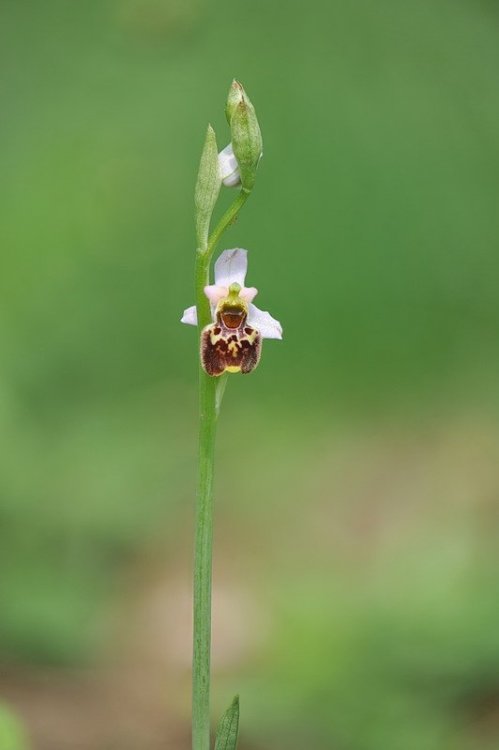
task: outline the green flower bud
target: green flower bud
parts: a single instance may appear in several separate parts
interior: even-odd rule
[[[229,91],[225,108],[226,119],[230,127],[231,123],[232,117],[237,106],[242,101],[245,94],[244,90],[242,86],[239,82],[234,79],[229,90]]]
[[[251,191],[255,183],[257,167],[262,154],[262,136],[254,108],[242,85],[236,81],[234,81],[229,92],[226,108],[226,114],[230,124],[233,151],[238,164],[242,186],[247,192]]]

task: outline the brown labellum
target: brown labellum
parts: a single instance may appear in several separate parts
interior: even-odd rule
[[[261,337],[258,331],[245,323],[246,315],[240,315],[235,311],[229,310],[219,314],[217,323],[204,327],[201,336],[201,360],[203,368],[210,376],[221,376],[225,371],[233,373],[238,372],[246,374],[252,371],[258,364],[261,353]]]

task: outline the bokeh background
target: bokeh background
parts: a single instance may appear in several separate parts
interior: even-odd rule
[[[499,7],[491,0],[238,1],[176,0],[0,0],[1,109],[0,442],[0,741],[2,750],[178,750],[189,747],[191,573],[196,454],[196,330],[178,324],[183,308],[193,303],[193,187],[207,121],[216,128],[220,149],[229,141],[223,103],[232,77],[242,80],[256,106],[264,135],[264,153],[254,193],[220,247],[249,248],[249,283],[260,287],[259,304],[282,321],[284,342],[266,342],[260,368],[248,378],[230,377],[218,440],[214,600],[214,722],[237,691],[241,696],[241,750],[490,750],[499,746],[499,604],[496,555],[499,482],[499,209]],[[225,189],[219,210],[234,196]]]

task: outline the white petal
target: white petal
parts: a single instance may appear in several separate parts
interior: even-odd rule
[[[186,324],[193,325],[197,326],[197,313],[196,306],[191,306],[185,310],[182,319],[181,317],[181,322]]]
[[[249,307],[248,320],[249,325],[252,326],[258,330],[263,338],[278,339],[282,339],[283,330],[280,323],[275,319],[266,311],[262,311],[254,305],[250,303]]]
[[[236,170],[222,180],[224,186],[229,187],[236,187],[241,184],[241,180],[240,175],[238,170]]]
[[[238,163],[233,152],[232,144],[228,144],[219,154],[218,157],[220,176],[225,186],[232,187],[240,184],[240,177]]]
[[[215,307],[220,300],[221,299],[228,296],[228,288],[216,285],[204,286],[204,292],[206,296],[212,305]]]
[[[238,283],[243,288],[247,269],[247,250],[236,248],[224,251],[217,260],[214,267],[215,285],[228,288],[232,283]]]

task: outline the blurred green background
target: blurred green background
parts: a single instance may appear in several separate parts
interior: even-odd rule
[[[0,185],[2,264],[0,279],[0,494],[0,698],[22,720],[36,750],[176,750],[189,747],[190,594],[196,449],[196,332],[178,323],[183,309],[193,303],[193,187],[207,121],[214,125],[220,149],[229,141],[223,103],[232,77],[242,80],[256,106],[264,135],[264,153],[254,194],[221,246],[249,248],[249,284],[259,286],[258,304],[283,322],[284,342],[266,341],[260,367],[250,378],[230,377],[219,434],[214,605],[214,721],[236,692],[241,693],[241,750],[491,750],[499,745],[499,606],[496,553],[499,482],[499,257],[499,8],[492,0],[265,1],[149,0],[0,0]],[[220,210],[234,194],[224,190]]]

